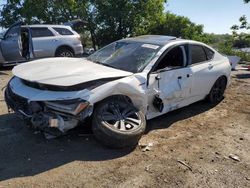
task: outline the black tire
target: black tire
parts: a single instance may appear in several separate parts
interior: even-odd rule
[[[74,53],[73,52],[70,48],[62,47],[60,48],[56,51],[56,52],[55,56],[58,57],[74,57]]]
[[[145,115],[140,111],[135,108],[132,103],[127,100],[124,97],[116,96],[107,99],[98,104],[95,108],[92,119],[92,129],[96,139],[100,141],[104,145],[113,148],[122,148],[135,146],[138,142],[145,131],[146,125]]]
[[[224,96],[225,88],[226,90],[227,79],[225,77],[221,77],[217,79],[212,88],[208,96],[208,98],[209,102],[214,104],[219,103],[222,99],[223,101]]]

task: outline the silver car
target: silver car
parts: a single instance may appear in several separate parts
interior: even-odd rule
[[[71,57],[81,55],[83,52],[83,48],[82,44],[80,40],[80,35],[69,26],[59,25],[22,25],[21,23],[17,23],[13,25],[5,32],[0,41],[0,65],[4,66],[33,59],[36,59],[48,57]]]

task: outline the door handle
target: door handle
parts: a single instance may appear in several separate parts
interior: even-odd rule
[[[213,68],[214,66],[211,64],[209,64],[208,67],[209,70]]]

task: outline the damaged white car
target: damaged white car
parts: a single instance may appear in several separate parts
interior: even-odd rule
[[[92,127],[95,137],[105,145],[118,148],[136,145],[146,127],[146,119],[151,119],[173,110],[183,107],[200,100],[207,98],[213,103],[221,102],[225,90],[229,82],[231,69],[228,59],[204,43],[174,38],[176,37],[149,35],[119,40],[99,50],[87,58],[50,58],[35,61],[16,66],[13,70],[14,77],[9,82],[4,94],[7,106],[27,119],[36,127],[46,132],[56,131],[64,133],[73,128],[88,118],[92,118]]]

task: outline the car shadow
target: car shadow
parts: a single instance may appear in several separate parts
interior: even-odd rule
[[[189,118],[203,113],[215,107],[218,104],[213,104],[209,103],[206,101],[199,101],[188,106],[175,110],[161,116],[160,116],[148,121],[147,124],[146,134],[153,130],[160,129],[164,129],[169,127],[173,124],[179,121],[181,121]]]
[[[119,149],[109,149],[104,147],[97,142],[91,134],[83,132],[80,134],[75,133],[74,131],[68,135],[56,139],[46,140],[43,134],[28,127],[14,114],[0,115],[0,181],[17,177],[32,176],[43,172],[66,164],[75,161],[103,161],[118,158],[126,155],[132,152],[135,148],[117,150]]]
[[[95,140],[88,128],[81,127],[71,131],[68,135],[55,139],[49,140],[45,139],[43,134],[30,128],[14,114],[6,114],[0,116],[0,164],[0,181],[18,177],[32,176],[58,167],[74,161],[102,161],[114,159],[122,157],[134,151],[134,148],[124,149],[109,149],[104,147]],[[167,114],[149,121],[148,122],[148,127],[146,131],[146,134],[155,129],[164,129],[169,127],[174,123],[181,120],[186,119],[206,111],[214,107],[214,106],[204,102],[199,102],[184,108]]]
[[[3,72],[0,71],[0,76],[3,75],[9,75],[7,73]]]
[[[15,67],[13,66],[1,66],[0,69],[0,71],[6,71],[11,70]]]

